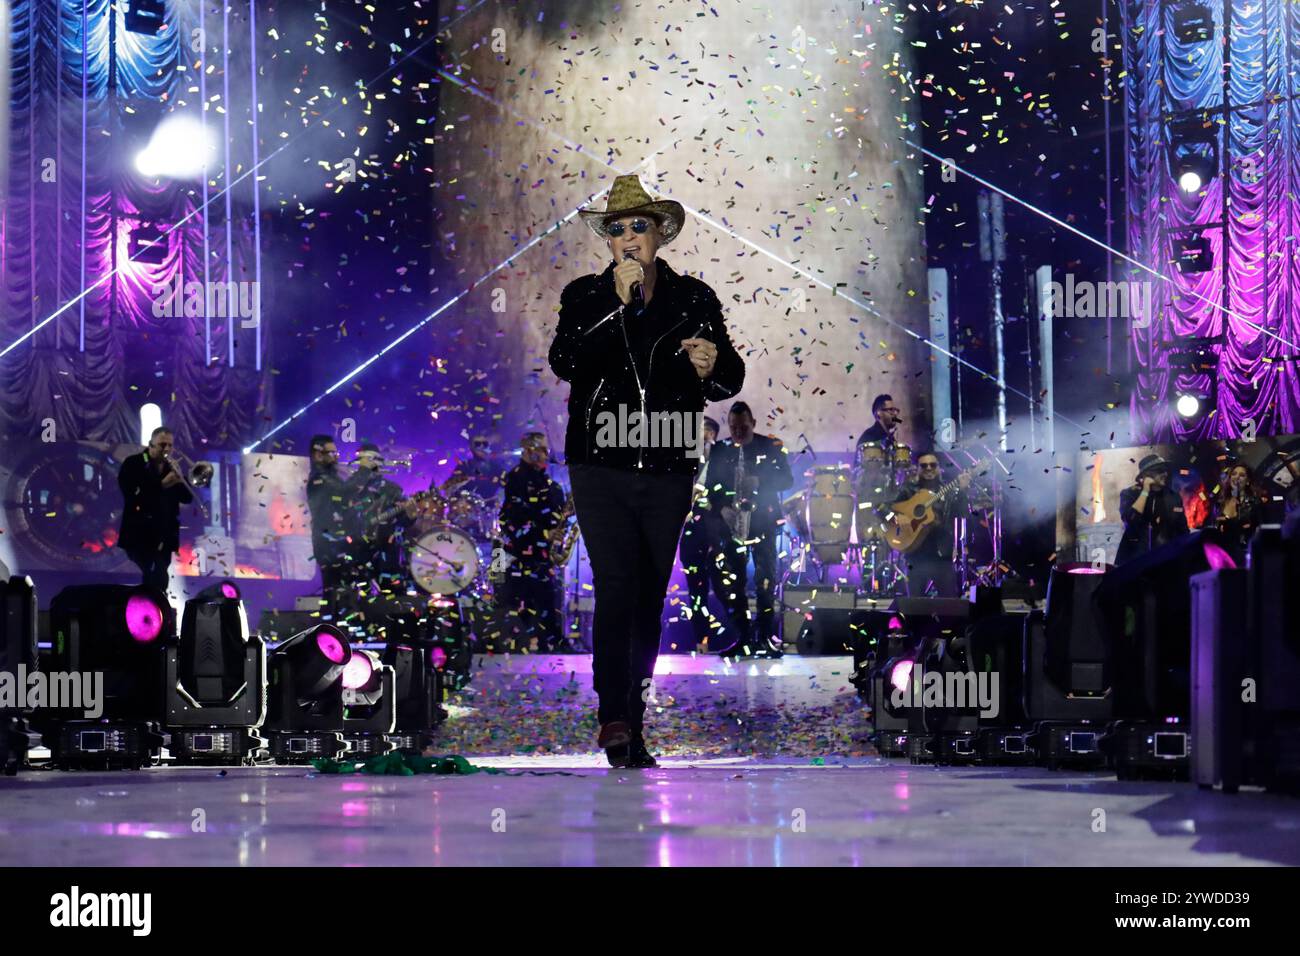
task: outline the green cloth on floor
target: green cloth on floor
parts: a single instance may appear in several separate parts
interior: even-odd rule
[[[427,757],[392,752],[362,760],[348,760],[340,761],[324,758],[312,759],[311,764],[319,774],[357,774],[413,776],[418,774],[467,775],[483,772],[494,775],[577,776],[573,772],[561,770],[547,771],[523,770],[511,770],[473,765],[463,756]]]
[[[475,766],[462,756],[426,757],[392,752],[361,760],[350,760],[338,761],[326,758],[314,759],[310,761],[317,771],[323,774],[352,774],[395,775],[410,776],[418,774],[463,775],[485,772],[491,774],[504,774],[502,769]]]

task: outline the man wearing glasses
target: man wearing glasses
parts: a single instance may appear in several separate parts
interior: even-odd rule
[[[470,440],[471,458],[459,461],[442,489],[449,493],[467,492],[489,501],[495,499],[500,489],[505,469],[492,453],[490,438],[476,434]]]
[[[920,543],[916,550],[907,555],[909,596],[957,596],[959,586],[956,573],[952,564],[954,540],[953,520],[969,511],[968,491],[970,476],[963,472],[959,477],[956,489],[934,505],[936,516],[935,526]],[[918,478],[908,482],[898,491],[895,502],[905,501],[923,490],[938,492],[943,483],[939,459],[932,451],[920,455],[917,460]]]
[[[655,253],[681,233],[686,213],[677,201],[653,201],[634,175],[616,177],[604,210],[584,209],[579,215],[605,244],[612,259],[603,271],[573,280],[562,291],[558,325],[549,352],[549,364],[560,379],[571,383],[565,450],[577,516],[588,552],[594,578],[593,679],[599,701],[600,745],[613,767],[655,766],[643,739],[642,722],[659,648],[663,607],[676,549],[691,503],[705,403],[731,398],[743,385],[744,364],[729,340],[717,294],[701,280],[676,272]],[[666,443],[660,430],[648,441],[646,421],[677,422]],[[597,423],[637,421],[637,427],[612,429]]]

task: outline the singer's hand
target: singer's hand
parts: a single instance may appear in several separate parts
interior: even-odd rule
[[[682,348],[686,350],[699,378],[706,379],[710,377],[713,372],[717,356],[717,347],[711,342],[702,338],[689,338],[681,341]]]
[[[623,304],[628,304],[632,297],[632,286],[636,283],[644,281],[644,269],[640,262],[633,259],[627,259],[618,263],[614,270],[616,293]]]

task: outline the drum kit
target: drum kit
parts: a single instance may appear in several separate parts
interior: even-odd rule
[[[412,578],[421,589],[430,594],[448,598],[470,589],[480,594],[488,593],[489,586],[487,571],[498,529],[496,501],[462,489],[447,496],[434,498],[422,515],[416,539],[408,547],[408,568]]]

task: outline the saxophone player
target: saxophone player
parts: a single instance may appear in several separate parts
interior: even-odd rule
[[[521,463],[504,476],[504,499],[500,514],[500,537],[509,563],[498,591],[498,604],[505,614],[507,636],[517,649],[550,652],[561,649],[562,639],[558,570],[553,559],[553,551],[565,529],[569,512],[564,491],[548,474],[549,450],[546,436],[540,432],[529,432],[521,440]]]
[[[729,533],[723,546],[725,553],[724,597],[737,640],[721,652],[722,656],[781,656],[774,642],[775,630],[776,538],[783,516],[779,494],[794,484],[786,450],[778,438],[756,434],[754,414],[746,403],[739,401],[732,404],[728,418],[731,439],[717,444],[711,452],[706,479],[711,507],[722,517]],[[754,561],[757,614],[751,625],[747,594],[747,566],[751,553]]]

